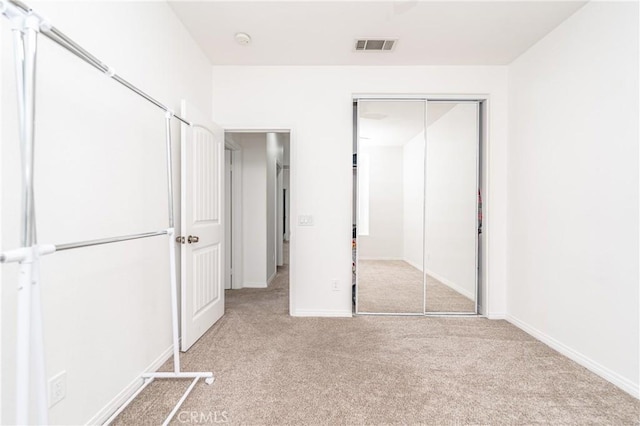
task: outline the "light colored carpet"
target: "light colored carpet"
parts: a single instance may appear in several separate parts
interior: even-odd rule
[[[424,307],[424,294],[422,273],[417,269],[406,262],[399,260],[359,260],[358,265],[358,311],[364,313],[423,313]],[[431,276],[427,275],[426,304],[427,312],[446,312],[475,313],[475,302],[452,289]]]
[[[441,312],[464,313],[475,313],[475,301],[461,294],[427,274],[426,277],[426,308],[427,312]]]
[[[417,269],[402,260],[359,260],[357,272],[357,290],[358,312],[367,313],[415,313],[422,314],[424,310],[424,293],[422,273]]]
[[[388,317],[363,316],[352,318],[296,318],[288,316],[288,291],[287,268],[282,268],[270,289],[228,290],[226,315],[183,356],[183,367],[188,370],[212,370],[218,380],[212,385],[198,384],[172,423],[178,424],[194,415],[200,424],[220,424],[225,419],[231,424],[258,425],[371,425],[392,424],[459,425],[514,425],[547,424],[578,425],[639,425],[640,402],[506,322],[473,318]],[[159,425],[188,385],[188,381],[158,381],[153,383],[116,420],[115,425]],[[163,369],[171,369],[170,360]]]

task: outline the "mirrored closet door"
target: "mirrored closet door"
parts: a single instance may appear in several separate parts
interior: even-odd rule
[[[370,100],[358,102],[357,161],[357,192],[358,196],[357,233],[357,312],[362,313],[375,313],[424,314],[424,279],[423,274],[424,190],[425,101]]]
[[[479,189],[479,147],[480,138],[479,103],[468,101],[427,101],[423,99],[360,99],[354,105],[354,229],[353,233],[354,277],[356,292],[356,312],[363,314],[477,314],[478,275]]]
[[[479,141],[478,102],[449,102],[427,101],[427,134],[425,190],[425,257],[426,313],[476,313],[477,285],[477,256],[479,221],[479,194],[478,165]]]

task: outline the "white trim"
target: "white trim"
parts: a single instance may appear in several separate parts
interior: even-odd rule
[[[418,271],[423,272],[423,268],[422,266],[415,263],[407,259],[400,259],[402,260],[406,263],[418,270]]]
[[[405,258],[382,257],[360,257],[359,260],[372,260],[393,261],[402,261],[421,272],[423,272],[423,270],[422,266],[415,263]]]
[[[243,268],[243,232],[242,175],[243,171],[242,160],[242,150],[238,149],[231,152],[232,160],[231,168],[232,172],[232,244],[232,258],[231,267],[233,272],[232,279],[232,289],[238,289],[243,288],[244,271]]]
[[[223,126],[225,132],[236,133],[290,133],[291,130],[287,128],[267,128],[257,127],[253,128],[250,126],[231,127]]]
[[[346,311],[320,310],[295,310],[297,311],[292,311],[290,315],[296,317],[345,317],[352,318],[352,310]]]
[[[273,273],[268,279],[266,284],[268,288],[271,284],[275,278],[277,274],[277,267],[276,265],[276,269]]]
[[[506,320],[507,318],[507,314],[503,312],[491,312],[487,314],[486,317],[487,318],[491,320]]]
[[[140,376],[145,373],[157,371],[167,360],[171,358],[173,350],[173,345],[171,345],[155,360],[146,368],[138,374],[136,378],[130,383],[116,396],[101,409],[89,420],[84,424],[91,425],[102,424],[126,402],[144,383],[144,380]]]
[[[226,128],[225,130],[224,139],[225,145],[225,149],[227,149],[233,151],[237,151],[241,150],[241,146],[233,139],[232,135],[227,133]]]
[[[478,146],[482,154],[479,158],[479,164],[478,176],[480,180],[483,200],[483,231],[481,241],[482,258],[478,259],[478,251],[476,255],[480,268],[480,275],[476,273],[476,293],[482,292],[482,306],[476,301],[476,311],[478,315],[483,315],[487,311],[486,318],[497,319],[506,319],[506,314],[502,312],[490,313],[492,302],[491,297],[493,297],[491,282],[492,270],[490,260],[492,256],[490,249],[491,230],[490,223],[492,217],[491,210],[491,202],[493,190],[491,179],[491,163],[492,151],[490,121],[492,107],[491,103],[492,95],[488,93],[440,94],[416,93],[386,93],[356,92],[351,95],[353,101],[367,100],[388,101],[425,101],[443,101],[466,102],[478,103],[481,113],[481,119],[478,123],[481,127],[479,134],[480,139]],[[358,286],[356,282],[356,313],[359,309],[358,296]],[[424,270],[403,258],[403,260],[420,271]],[[424,288],[425,293],[423,297],[426,313],[426,284]],[[482,280],[482,288],[478,290],[479,280]],[[470,299],[475,300],[478,294],[476,294]],[[423,238],[423,246],[427,239]],[[425,119],[427,112],[425,107]]]
[[[429,275],[443,284],[460,294],[468,298],[468,299],[475,300],[473,293],[471,293],[457,284],[440,275],[433,272],[425,269],[425,274]]]
[[[289,241],[289,308],[291,312],[295,311],[297,290],[297,262],[296,258],[297,250],[297,226],[292,225],[292,219],[298,216],[297,201],[297,152],[298,146],[296,142],[297,133],[295,129],[299,126],[294,122],[291,123],[275,123],[275,127],[268,127],[271,123],[264,125],[246,125],[234,123],[220,123],[225,132],[238,133],[289,133],[290,137],[290,142],[289,146],[290,152],[289,174],[290,178],[289,187],[289,197],[290,201],[289,222],[290,226]],[[348,296],[345,291],[345,297],[350,297],[350,293]],[[248,287],[246,282],[242,287]]]
[[[483,101],[489,98],[489,94],[484,93],[452,94],[392,94],[384,93],[380,94],[370,93],[355,93],[351,95],[353,100],[378,100],[383,101],[387,100],[391,101],[395,101],[399,100],[404,101],[443,101],[470,102]]]
[[[628,393],[634,397],[640,400],[640,384],[633,382],[590,358],[574,349],[562,343],[554,338],[519,319],[507,313],[506,320],[510,323],[524,331],[533,337],[549,346],[568,358],[574,361]]]
[[[247,282],[245,281],[242,286],[242,288],[267,288],[268,286],[269,285],[265,282]]]
[[[361,260],[388,261],[405,261],[405,259],[396,257],[362,257],[362,256],[358,259]]]

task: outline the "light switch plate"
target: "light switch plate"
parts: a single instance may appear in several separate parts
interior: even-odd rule
[[[62,371],[55,376],[49,379],[49,409],[66,397],[66,371]]]
[[[313,216],[309,215],[299,215],[298,222],[299,226],[312,226],[314,225],[314,221]]]

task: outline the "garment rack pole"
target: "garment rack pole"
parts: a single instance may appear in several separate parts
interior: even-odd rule
[[[34,200],[35,104],[35,88],[37,41],[39,22],[37,18],[16,14],[11,16],[16,71],[18,110],[20,128],[19,135],[21,150],[21,164],[22,168],[21,189],[21,242],[24,258],[20,260],[17,309],[16,362],[16,424],[25,424],[29,421],[30,382],[36,383],[35,401],[38,423],[47,424],[48,420],[44,366],[41,301],[38,252],[32,248],[37,245]]]
[[[51,25],[49,21],[43,17],[39,15],[24,3],[17,0],[8,0],[9,3],[20,9],[25,14],[38,17],[40,21],[40,26],[39,31],[54,42],[113,79],[125,87],[167,112],[171,113],[173,117],[187,125],[192,125],[189,121],[175,114],[166,106],[136,86],[117,74],[113,68],[101,61],[70,38],[57,28]],[[7,2],[3,0],[2,4]]]
[[[55,245],[56,251],[61,251],[73,249],[113,243],[146,238],[164,235],[167,235],[168,231],[166,230],[161,230],[161,231],[137,234],[129,235],[125,236],[91,240],[80,242],[73,243],[59,244]]]
[[[41,254],[49,254],[55,252],[68,250],[87,247],[107,244],[152,237],[169,234],[167,229],[158,231],[115,237],[91,240],[79,242],[51,245],[40,245],[40,247],[46,247],[46,253]],[[11,250],[0,253],[0,263],[19,262],[24,253],[24,249],[19,249],[17,250]]]
[[[118,75],[109,67],[74,42],[26,5],[18,0],[0,0],[0,12],[11,21],[14,43],[14,55],[15,59],[22,175],[21,184],[21,248],[0,252],[0,263],[19,262],[19,272],[17,300],[16,375],[16,424],[31,424],[29,413],[32,396],[35,403],[37,424],[48,424],[48,409],[43,334],[42,302],[40,289],[39,258],[54,252],[164,235],[168,235],[174,370],[170,372],[143,373],[141,387],[128,398],[107,420],[105,424],[111,423],[139,393],[155,379],[174,379],[189,378],[194,379],[164,423],[168,423],[200,379],[204,377],[206,384],[212,384],[214,380],[212,372],[181,372],[179,358],[178,283],[177,285],[174,213],[171,131],[171,119],[175,118],[187,125],[192,126],[190,122],[176,115],[164,105]],[[40,32],[78,57],[109,76],[122,85],[165,111],[167,183],[169,227],[165,230],[65,244],[38,244],[36,236],[34,183],[36,58],[37,54],[37,39]],[[31,383],[35,387],[31,395]]]
[[[172,148],[171,121],[171,113],[167,112],[165,114],[165,137],[166,159],[167,180],[168,210],[169,228],[174,228],[174,204],[173,181]]]

